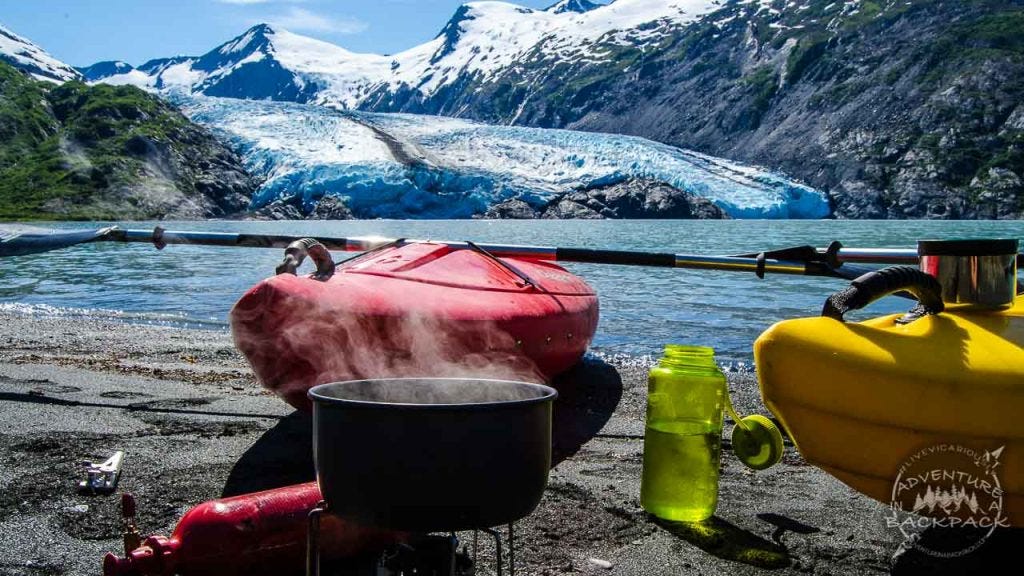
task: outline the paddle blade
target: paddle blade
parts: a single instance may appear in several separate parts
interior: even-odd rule
[[[110,227],[99,229],[67,231],[55,231],[34,227],[18,225],[6,225],[0,228],[0,257],[25,255],[45,252],[64,248],[100,239],[109,233],[114,228]]]

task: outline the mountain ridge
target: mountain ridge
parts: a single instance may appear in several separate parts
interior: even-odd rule
[[[270,91],[257,81],[246,94],[232,89],[232,96],[313,103],[345,109],[368,108],[389,94],[419,93],[425,96],[441,93],[470,77],[485,80],[512,66],[540,45],[564,58],[578,57],[599,58],[599,54],[588,54],[583,45],[617,30],[628,31],[640,26],[653,26],[646,34],[668,22],[687,23],[719,5],[718,0],[621,0],[603,5],[581,0],[563,0],[541,11],[503,2],[470,2],[459,7],[434,39],[390,56],[354,53],[329,43],[299,35],[262,22],[200,56],[185,57],[165,67],[141,66],[128,72],[93,79],[109,83],[134,85],[145,88],[170,89],[211,96],[226,95],[222,84],[242,85],[237,77],[256,78],[259,71],[274,79]],[[223,57],[236,52],[236,59]]]
[[[609,5],[584,6],[584,2],[559,2],[539,11],[497,1],[462,4],[435,39],[392,56],[359,54],[270,26],[257,26],[202,56],[160,59],[102,81],[134,84],[153,90],[315,103],[341,109],[447,115],[494,123],[633,134],[680,147],[778,169],[829,193],[838,218],[1024,218],[1024,7],[1024,0],[846,0],[619,0]]]
[[[74,68],[58,60],[28,39],[18,35],[0,24],[0,61],[29,74],[37,80],[60,83],[65,81],[81,79],[82,75]]]
[[[726,212],[757,217],[819,217],[827,214],[827,206],[815,191],[757,169],[634,140],[549,131],[489,131],[487,125],[453,124],[449,118],[428,118],[409,134],[394,133],[351,113],[347,119],[373,132],[373,139],[391,145],[383,175],[373,154],[328,164],[320,154],[308,158],[302,153],[267,166],[272,150],[252,150],[252,143],[236,141],[258,175],[268,180],[251,203],[236,185],[247,179],[242,171],[222,173],[216,180],[228,184],[218,188],[207,178],[193,179],[194,165],[225,164],[197,136],[192,126],[174,110],[133,87],[71,82],[43,93],[53,113],[29,107],[13,116],[29,113],[45,118],[51,138],[28,146],[17,158],[36,157],[40,160],[24,163],[15,158],[2,190],[0,207],[8,217],[135,218],[238,216],[244,210],[249,217],[323,218],[372,217],[502,216],[563,218],[652,217],[724,217]],[[184,65],[208,74],[196,81],[216,80],[220,70],[276,58],[281,43],[322,48],[326,44],[260,25],[200,58],[182,56],[149,60],[139,68],[164,74]],[[82,69],[92,78],[107,72],[123,73],[135,71],[123,62],[109,61]],[[332,110],[314,107],[328,114],[300,130],[299,143],[331,119]],[[341,139],[323,150],[329,157],[358,143]],[[244,132],[253,122],[255,109],[241,108],[240,126]],[[459,150],[465,144],[475,148],[471,156],[487,155],[487,162],[469,162]],[[258,139],[277,138],[295,118]],[[227,126],[223,121],[206,122],[223,136]],[[551,7],[584,10],[592,5],[562,5]],[[418,139],[446,133],[445,142]],[[510,202],[492,211],[488,207],[504,198]],[[449,204],[460,194],[467,200],[456,207]],[[343,49],[328,46],[328,51],[350,57]],[[389,181],[382,194],[377,190],[382,177]],[[171,96],[170,101],[188,106],[188,100]],[[24,175],[18,166],[28,166],[33,172]],[[410,120],[398,120],[397,126],[411,126]],[[322,178],[333,171],[337,175],[327,182]],[[482,137],[483,147],[471,142]]]
[[[913,0],[909,1],[749,0],[620,0],[579,13],[545,11],[496,2],[462,4],[435,39],[390,57],[346,53],[345,73],[322,66],[284,65],[279,70],[262,60],[273,90],[260,89],[258,97],[316,103],[342,109],[446,115],[496,123],[632,134],[681,147],[761,165],[792,175],[830,193],[838,218],[1024,218],[1024,94],[1024,2],[1017,0]],[[185,61],[142,79],[152,87],[245,97],[245,73],[259,74],[257,68],[226,70],[204,83],[190,83]],[[289,33],[268,28],[288,46]],[[230,91],[221,84],[237,78]],[[283,61],[287,50],[273,52]]]

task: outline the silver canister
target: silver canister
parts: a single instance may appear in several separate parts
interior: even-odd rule
[[[923,240],[918,242],[918,252],[921,270],[935,277],[942,287],[942,300],[948,304],[968,304],[988,308],[1002,308],[1013,304],[1017,287],[1017,261],[1018,239],[966,239],[962,240]]]

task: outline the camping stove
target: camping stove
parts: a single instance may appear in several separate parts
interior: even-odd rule
[[[526,382],[457,378],[394,378],[327,383],[314,387],[308,393],[313,405],[313,444],[314,462],[323,502],[310,512],[307,548],[307,575],[318,575],[321,543],[320,519],[340,519],[352,525],[377,528],[412,537],[397,540],[402,544],[381,557],[378,574],[407,576],[473,574],[478,566],[460,547],[455,533],[475,533],[474,540],[491,537],[495,544],[494,574],[501,576],[507,547],[509,573],[514,575],[514,522],[533,512],[541,500],[550,469],[552,405],[557,392],[550,387]],[[489,527],[508,525],[508,543],[504,546],[499,532]]]
[[[359,576],[476,576],[481,533],[494,542],[494,564],[490,573],[502,576],[507,551],[508,576],[515,576],[514,526],[511,522],[507,527],[507,545],[500,531],[492,528],[481,528],[472,530],[472,545],[460,547],[461,543],[455,532],[444,534],[415,533],[406,535],[396,544],[388,548],[374,560],[372,566],[366,566],[359,572]],[[309,515],[306,575],[319,576],[320,532],[320,522],[323,515],[330,513],[325,503],[321,502]]]

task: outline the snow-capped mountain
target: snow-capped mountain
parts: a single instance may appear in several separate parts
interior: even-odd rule
[[[329,92],[334,100],[347,105],[357,102],[360,89],[377,82],[389,70],[390,60],[383,56],[356,54],[329,43],[299,35],[261,23],[200,57],[177,57],[150,61],[136,68],[94,79],[113,84],[132,84],[143,88],[226,97],[304,102],[324,99],[321,94]]]
[[[72,67],[58,60],[29,40],[16,34],[0,24],[0,60],[28,73],[36,79],[41,80],[60,83],[70,80],[81,79],[81,74]]]
[[[210,126],[239,150],[250,171],[265,180],[253,198],[253,209],[296,196],[309,209],[325,196],[337,196],[359,218],[464,218],[484,213],[492,205],[516,198],[537,207],[563,192],[642,178],[657,181],[712,201],[734,218],[820,218],[830,214],[827,199],[819,192],[767,171],[635,137],[561,130],[488,125],[454,118],[421,115],[339,112],[317,105],[201,97],[176,97],[183,111],[194,121]]]
[[[456,116],[500,124],[567,128],[632,135],[785,171],[831,194],[836,216],[851,218],[1019,218],[1024,216],[1024,163],[1019,144],[1024,126],[1024,67],[1019,33],[1024,17],[1021,0],[966,2],[923,0],[622,0],[595,6],[588,0],[567,0],[538,11],[500,2],[475,2],[461,6],[436,38],[393,56],[354,53],[266,26],[255,28],[203,57],[161,59],[105,79],[193,93],[301,100],[343,109]]]
[[[619,0],[605,6],[585,0],[562,0],[542,11],[502,2],[472,2],[460,7],[435,39],[392,56],[353,53],[332,44],[298,35],[267,24],[257,25],[201,57],[179,58],[167,66],[146,66],[110,74],[96,74],[93,80],[116,84],[128,83],[148,88],[214,96],[308,102],[346,109],[377,108],[399,101],[423,101],[474,84],[485,83],[510,74],[521,74],[524,64],[535,65],[542,61],[597,61],[615,58],[615,44],[647,44],[720,7],[720,0]]]

